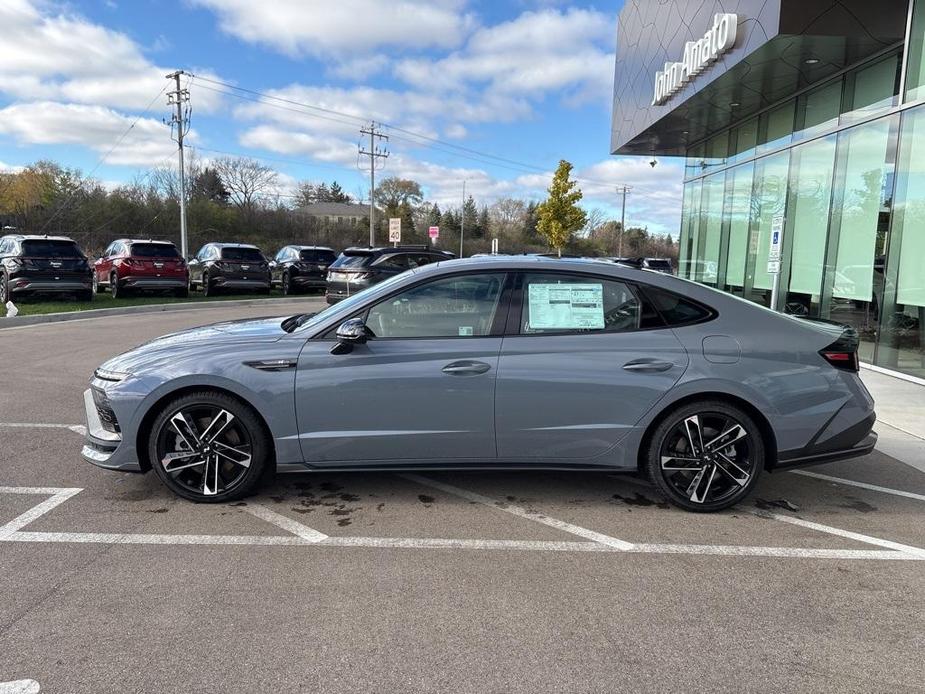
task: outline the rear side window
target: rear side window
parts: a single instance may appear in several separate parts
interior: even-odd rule
[[[530,273],[524,276],[522,288],[523,305],[520,330],[521,334],[605,332],[637,330],[640,326],[641,305],[639,301],[629,286],[619,281],[581,275]]]
[[[402,271],[412,267],[417,267],[417,264],[413,262],[409,255],[399,253],[397,254],[389,254],[382,257],[374,265]]]
[[[711,310],[704,306],[674,293],[646,285],[644,292],[655,308],[668,326],[677,326],[700,322],[712,318],[714,314]]]
[[[70,241],[44,240],[27,240],[22,242],[23,255],[32,257],[55,258],[79,258],[84,257],[75,243]]]
[[[179,258],[179,253],[174,245],[166,244],[140,243],[136,243],[131,245],[131,255],[137,257],[156,258]]]
[[[306,262],[331,264],[335,259],[335,254],[331,251],[308,249],[303,249],[300,253],[300,260]]]
[[[222,249],[222,260],[252,262],[262,262],[264,259],[259,250],[254,248],[226,247]]]
[[[372,260],[372,256],[368,254],[361,254],[355,255],[341,254],[330,267],[333,268],[361,268],[370,264]]]

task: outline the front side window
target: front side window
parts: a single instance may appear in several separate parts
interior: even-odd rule
[[[377,338],[413,338],[476,337],[490,335],[498,309],[505,278],[504,273],[454,276],[440,279],[420,285],[380,302],[369,310],[366,321],[367,326]]]
[[[623,331],[639,329],[641,309],[639,301],[628,285],[618,281],[589,276],[552,273],[529,273],[524,276],[522,295],[523,299],[520,334],[576,332],[586,332]]]

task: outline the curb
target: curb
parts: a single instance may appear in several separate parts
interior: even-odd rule
[[[178,311],[201,310],[218,307],[238,307],[263,305],[274,306],[284,306],[319,299],[307,295],[299,298],[278,298],[235,300],[204,302],[190,302],[162,304],[148,304],[135,306],[54,313],[10,318],[0,317],[0,330],[12,328],[51,323],[91,319],[132,314]]]

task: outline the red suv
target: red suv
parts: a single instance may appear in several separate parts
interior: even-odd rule
[[[123,297],[135,291],[171,291],[176,297],[187,297],[189,289],[189,273],[187,265],[175,245],[170,242],[147,240],[120,239],[113,242],[94,264],[93,285],[98,294],[108,288],[114,298]]]

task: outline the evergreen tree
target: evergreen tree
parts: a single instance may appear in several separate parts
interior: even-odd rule
[[[343,191],[342,187],[335,181],[333,181],[329,191],[329,198],[326,202],[343,203],[347,203],[351,202],[351,197]]]
[[[473,198],[470,194],[465,201],[462,210],[462,217],[464,221],[464,232],[467,236],[474,237],[479,237],[477,226],[478,222],[478,210]]]
[[[582,197],[581,190],[577,188],[577,183],[569,178],[573,165],[565,160],[561,159],[548,189],[549,197],[537,207],[538,218],[537,229],[551,247],[561,256],[562,249],[568,244],[575,232],[584,227],[586,220],[586,214],[577,204]]]
[[[441,224],[442,214],[438,204],[434,203],[429,212],[429,226],[438,226]]]
[[[479,211],[476,227],[478,237],[482,238],[488,235],[490,225],[489,214],[487,206],[483,205]]]

